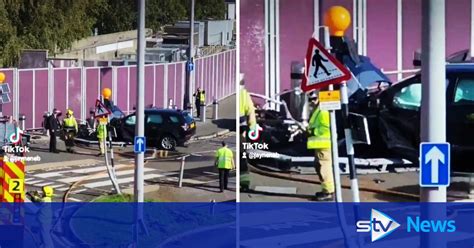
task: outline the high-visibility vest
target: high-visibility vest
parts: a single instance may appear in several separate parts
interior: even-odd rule
[[[330,116],[328,111],[322,110],[321,111],[318,107],[313,113],[310,120],[309,125],[309,129],[312,134],[312,136],[308,138],[307,145],[307,149],[320,149],[331,148],[331,141],[330,120]]]
[[[78,128],[78,125],[76,120],[73,116],[69,116],[71,117],[64,118],[63,123],[65,128],[75,128],[77,132]]]
[[[202,92],[199,92],[200,102],[203,106],[205,103],[205,95],[204,91],[200,91]]]
[[[240,99],[239,113],[240,115],[240,125],[247,125],[250,127],[255,127],[256,123],[255,110],[254,104],[252,100],[250,95],[245,88],[241,88],[239,93]]]
[[[230,149],[226,147],[222,147],[216,151],[216,156],[218,165],[217,165],[219,169],[232,169],[233,153]]]
[[[97,128],[97,138],[100,139],[106,139],[107,137],[107,131],[106,124],[99,124]]]

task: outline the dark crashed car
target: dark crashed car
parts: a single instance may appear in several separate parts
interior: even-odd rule
[[[196,124],[190,113],[185,111],[172,109],[164,109],[150,108],[145,110],[145,135],[147,139],[147,146],[168,150],[173,150],[178,146],[184,145],[196,132]],[[129,144],[134,142],[136,117],[134,113],[126,116],[118,107],[113,106],[108,128],[112,133],[113,142],[121,142]],[[88,128],[85,124],[81,124],[79,128],[79,133],[75,142],[93,141],[97,141],[95,130]]]
[[[178,146],[182,145],[194,135],[196,131],[196,124],[190,113],[185,111],[170,109],[158,109],[153,108],[145,110],[145,135],[147,139],[147,146],[155,147],[166,150],[174,150]],[[111,126],[115,128],[118,140],[126,142],[133,142],[135,135],[136,114],[134,113],[125,117],[117,119],[113,119],[110,123]]]
[[[368,148],[380,146],[397,155],[418,163],[418,149],[420,142],[420,117],[421,95],[421,74],[418,74],[394,85],[372,97],[367,106],[368,111],[358,111],[366,115],[372,128],[370,131],[375,143]],[[474,153],[474,63],[461,63],[459,64],[448,64],[446,68],[446,140],[451,144],[452,164],[456,171],[474,172],[474,166],[470,165],[468,155]]]
[[[379,81],[380,85],[373,87],[369,90],[360,88],[351,93],[349,106],[351,112],[365,116],[368,124],[371,144],[355,144],[355,151],[356,157],[369,158],[405,158],[418,165],[418,158],[420,139],[421,74],[419,73],[395,84]],[[474,63],[447,64],[446,71],[446,134],[447,140],[451,145],[453,171],[474,172],[474,166],[470,165],[468,155],[474,153]],[[313,156],[312,152],[306,149],[306,135],[303,131],[296,132],[299,128],[296,121],[288,120],[284,113],[270,110],[258,110],[258,121],[264,130],[261,138],[269,143],[272,151],[291,156]],[[344,133],[340,114],[337,110],[338,139],[339,154],[345,156]]]

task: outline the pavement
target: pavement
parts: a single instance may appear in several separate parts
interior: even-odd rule
[[[274,201],[291,202],[295,202],[314,201],[313,197],[316,192],[321,191],[321,186],[317,175],[306,175],[282,173],[276,173],[276,175],[283,175],[290,178],[294,178],[296,180],[287,180],[275,177],[265,173],[250,172],[251,184],[251,191],[240,193],[240,201],[261,202],[270,202]],[[358,175],[358,179],[360,191],[359,195],[361,202],[419,202],[419,176],[418,172],[405,172],[403,173],[389,173]],[[448,201],[472,201],[472,192],[469,192],[469,177],[465,176],[456,175],[451,177],[451,185],[448,189]],[[342,191],[342,197],[345,202],[353,201],[352,194],[350,187],[350,180],[348,175],[341,175],[341,181],[343,186]]]
[[[218,107],[218,120],[213,120],[213,110],[214,106],[212,104],[206,107],[206,122],[201,122],[199,118],[195,117],[197,127],[196,134],[193,138],[193,140],[203,139],[210,138],[230,132],[236,132],[236,95],[234,94],[220,101]]]
[[[207,119],[204,123],[197,121],[197,131],[194,139],[190,140],[185,147],[178,147],[176,151],[171,152],[157,151],[150,150],[145,156],[146,160],[145,169],[145,198],[161,201],[184,201],[188,202],[229,201],[235,201],[235,190],[236,186],[235,171],[230,173],[229,184],[229,190],[220,194],[218,187],[218,172],[214,165],[214,153],[221,146],[221,142],[225,141],[231,149],[235,151],[236,138],[235,133],[235,95],[223,100],[219,106],[219,110],[222,114],[219,120]],[[54,201],[90,201],[102,195],[111,194],[115,192],[106,169],[104,157],[97,157],[98,146],[76,146],[74,154],[66,153],[64,142],[59,140],[57,142],[60,153],[48,153],[48,137],[38,137],[31,145],[31,150],[26,156],[39,156],[41,161],[27,163],[25,183],[28,191],[39,190],[44,186],[54,186],[57,195]],[[114,147],[114,166],[119,184],[123,193],[133,193],[134,171],[134,159],[133,147]],[[178,187],[181,161],[182,156],[186,156],[182,188]],[[212,105],[208,110],[208,116],[212,116]]]

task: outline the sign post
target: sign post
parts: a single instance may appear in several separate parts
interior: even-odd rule
[[[309,42],[305,62],[305,75],[304,75],[301,87],[304,92],[308,92],[328,87],[329,91],[322,91],[319,93],[320,105],[320,109],[329,111],[331,122],[332,155],[336,194],[336,202],[343,202],[341,189],[339,168],[337,140],[337,132],[335,110],[341,109],[340,98],[340,91],[333,91],[334,84],[338,84],[345,80],[350,79],[351,75],[349,71],[339,62],[315,39],[311,38]]]

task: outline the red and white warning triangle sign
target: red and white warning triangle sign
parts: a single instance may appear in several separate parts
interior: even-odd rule
[[[99,99],[97,99],[95,104],[95,108],[94,117],[97,118],[104,116],[110,115],[111,113],[111,111],[107,108],[105,106]]]
[[[303,77],[302,88],[305,92],[326,87],[331,84],[338,84],[351,78],[351,74],[348,69],[335,58],[315,39],[311,38],[309,42],[305,62],[305,76]]]

